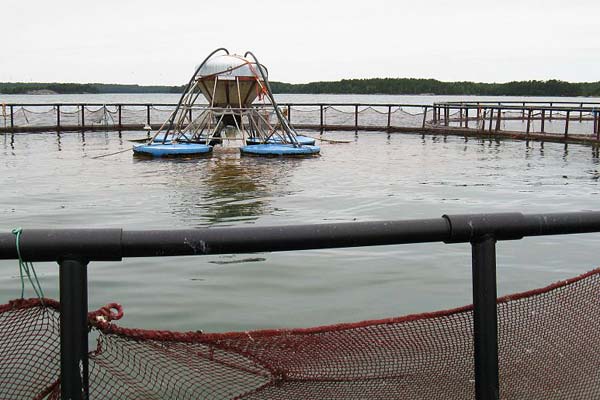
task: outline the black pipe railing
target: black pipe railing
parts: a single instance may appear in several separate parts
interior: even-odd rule
[[[496,283],[496,241],[516,240],[531,236],[600,232],[600,212],[576,212],[572,213],[524,215],[520,213],[449,215],[434,219],[242,228],[218,228],[191,230],[171,230],[127,231],[119,229],[88,229],[78,230],[24,229],[20,239],[20,253],[24,261],[55,261],[59,263],[61,328],[61,394],[63,399],[88,399],[87,320],[87,266],[90,261],[117,261],[125,257],[144,257],[220,254],[279,251],[434,242],[455,243],[471,243],[472,251],[475,392],[477,400],[499,400]],[[15,237],[9,233],[1,233],[0,238],[0,259],[18,259]]]

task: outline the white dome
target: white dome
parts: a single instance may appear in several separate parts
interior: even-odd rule
[[[231,77],[256,77],[262,80],[262,77],[256,63],[238,55],[218,55],[209,59],[200,70],[197,75],[198,78],[211,77],[215,75]],[[267,77],[267,71],[265,67],[261,66],[263,72]]]

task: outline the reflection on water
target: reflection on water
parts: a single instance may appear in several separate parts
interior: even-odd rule
[[[229,225],[240,222],[251,222],[272,211],[270,200],[275,196],[290,195],[286,189],[289,179],[295,168],[302,162],[302,158],[267,158],[242,156],[237,148],[228,148],[216,147],[212,154],[203,157],[159,159],[135,158],[135,162],[146,163],[159,166],[160,173],[169,178],[165,182],[165,191],[170,195],[167,203],[156,207],[168,207],[174,214],[182,216],[188,223],[194,221],[193,226],[198,227],[208,226],[216,224]]]

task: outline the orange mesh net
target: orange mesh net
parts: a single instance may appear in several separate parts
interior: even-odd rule
[[[94,399],[451,399],[474,399],[472,331],[472,306],[452,310],[388,319],[305,329],[275,330],[214,334],[128,329],[120,327],[109,321],[119,317],[106,308],[90,314],[90,324],[99,334],[97,348],[90,355],[90,397]],[[578,277],[537,290],[501,298],[498,302],[500,389],[501,399],[600,399],[600,268]],[[0,307],[0,399],[38,399],[59,397],[59,322],[58,304],[50,300],[19,300]]]

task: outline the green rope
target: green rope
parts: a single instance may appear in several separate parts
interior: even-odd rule
[[[44,294],[36,272],[33,263],[24,261],[21,255],[20,246],[20,239],[22,232],[22,228],[16,228],[12,230],[12,233],[16,235],[16,245],[17,253],[19,260],[19,265],[21,284],[21,298],[24,298],[25,286],[25,275],[30,282],[34,291],[39,299],[44,299]]]

